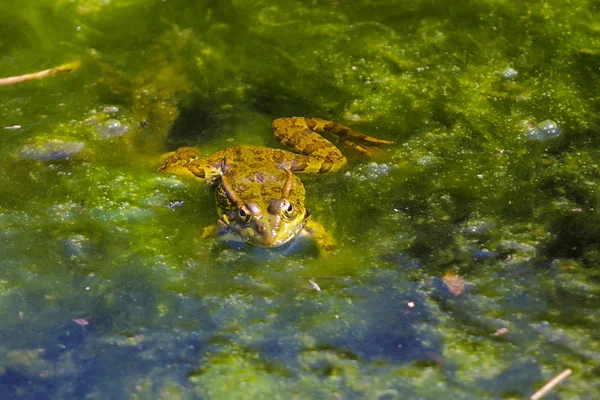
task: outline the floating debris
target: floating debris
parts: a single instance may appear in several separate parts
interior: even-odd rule
[[[530,397],[531,400],[539,400],[565,379],[572,374],[572,369],[565,369],[564,371],[555,377]]]
[[[7,130],[17,130],[21,129],[21,125],[13,125],[11,126],[5,126],[4,129]]]
[[[87,319],[83,318],[73,318],[72,321],[77,324],[81,326],[82,327],[88,326],[89,325],[89,321]]]
[[[31,160],[40,161],[67,160],[81,151],[82,151],[85,146],[84,142],[67,141],[59,139],[48,139],[48,140],[35,144],[30,144],[23,146],[19,153],[22,158]]]
[[[321,289],[317,283],[316,283],[314,279],[309,279],[309,283],[310,283],[313,289],[320,292],[321,290]]]
[[[495,331],[494,336],[500,336],[505,334],[509,332],[509,331],[506,327],[502,327]]]
[[[82,331],[86,332],[85,331],[85,327],[89,325],[89,321],[87,319],[83,318],[73,318],[72,321],[81,327]]]
[[[22,75],[3,78],[0,78],[0,85],[6,85],[19,83],[31,80],[39,79],[54,75],[59,73],[70,72],[78,68],[81,62],[78,61],[65,64],[49,69],[37,72]]]
[[[448,289],[453,295],[458,296],[464,292],[465,288],[465,280],[460,276],[452,272],[448,272],[443,276],[442,280],[445,285]]]

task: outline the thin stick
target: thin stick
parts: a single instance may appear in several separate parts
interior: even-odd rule
[[[334,280],[351,279],[351,277],[349,276],[313,276],[312,279],[321,279],[328,280],[326,279]]]
[[[566,369],[547,383],[530,397],[530,400],[538,400],[540,399],[549,392],[556,386],[565,379],[572,374],[572,369]]]
[[[38,79],[64,72],[70,72],[78,68],[81,62],[78,61],[65,64],[49,69],[33,73],[16,76],[9,77],[5,78],[0,78],[0,85],[6,85],[20,83],[26,81]]]
[[[309,279],[309,282],[313,288],[314,290],[315,288],[315,290],[320,292],[321,290],[319,286],[314,280],[315,279]]]

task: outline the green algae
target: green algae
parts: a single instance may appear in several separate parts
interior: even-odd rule
[[[592,398],[598,390],[599,250],[599,32],[597,3],[585,0],[532,2],[357,1],[275,2],[104,1],[80,0],[1,4],[0,76],[18,75],[80,59],[83,66],[72,74],[0,89],[1,126],[22,125],[1,135],[0,214],[2,268],[0,274],[0,393],[3,398],[342,398],[525,398],[566,367],[575,373],[556,390],[561,398]],[[216,221],[212,193],[201,185],[154,172],[159,153],[183,145],[199,145],[206,153],[238,143],[276,145],[268,130],[271,118],[307,115],[337,120],[371,135],[397,141],[390,151],[372,160],[355,159],[344,174],[307,179],[308,203],[316,219],[331,229],[340,246],[336,254],[324,261],[309,247],[286,253],[234,249],[199,236],[200,228]],[[102,134],[97,128],[111,117],[130,127],[121,135]],[[530,129],[549,119],[557,124],[561,134],[531,136]],[[442,278],[449,272],[464,279],[464,292],[453,294]],[[83,149],[66,156],[64,143],[83,143]]]

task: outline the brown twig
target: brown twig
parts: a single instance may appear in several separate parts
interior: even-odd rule
[[[572,369],[566,369],[547,383],[530,397],[530,400],[538,400],[540,399],[549,392],[556,386],[565,379],[572,374]]]
[[[15,84],[31,80],[39,79],[54,75],[58,73],[66,72],[70,72],[78,68],[80,64],[79,60],[69,63],[65,64],[49,69],[33,73],[16,76],[9,77],[5,78],[0,78],[0,85],[4,85]]]

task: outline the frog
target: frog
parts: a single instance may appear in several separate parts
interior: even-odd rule
[[[217,224],[204,228],[202,237],[223,236],[233,237],[247,245],[265,248],[278,248],[298,237],[311,237],[315,242],[321,254],[330,254],[336,247],[335,239],[322,225],[312,219],[310,210],[305,203],[306,191],[299,174],[332,174],[339,171],[347,164],[347,160],[339,148],[324,136],[333,136],[356,152],[369,156],[394,142],[372,137],[358,132],[344,125],[320,118],[295,117],[273,119],[272,130],[275,138],[290,150],[261,146],[233,146],[202,158],[199,148],[192,147],[182,147],[163,156],[157,171],[186,177],[201,181],[215,188],[216,205],[219,216]]]

